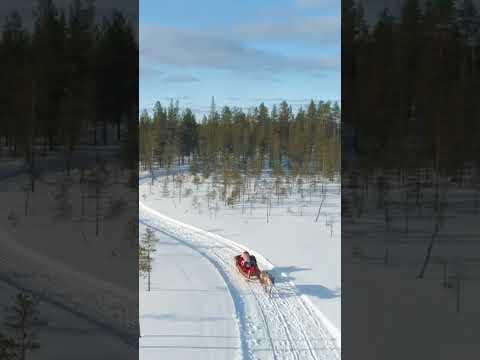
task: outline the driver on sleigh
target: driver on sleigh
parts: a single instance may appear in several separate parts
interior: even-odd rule
[[[256,267],[257,265],[255,256],[251,255],[246,251],[244,251],[241,256],[240,261],[240,266],[241,266],[248,270],[251,267]]]

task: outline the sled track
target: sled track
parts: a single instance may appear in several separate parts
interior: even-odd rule
[[[255,298],[259,306],[260,313],[259,314],[262,320],[262,323],[264,326],[265,333],[269,342],[273,357],[274,360],[278,360],[278,351],[275,347],[271,334],[271,330],[266,319],[267,319],[258,299],[254,292],[251,288],[252,284],[249,282],[247,282],[246,285],[250,292]],[[218,252],[212,249],[212,253],[218,258],[220,262],[222,262],[224,266],[223,270],[229,273],[233,278],[241,280],[239,281],[244,281],[244,279],[240,279],[238,274],[231,273],[231,266],[229,266],[229,262],[226,258],[221,256]],[[232,251],[230,255],[231,260],[237,253]]]
[[[331,359],[333,356],[324,356],[320,358],[316,354],[314,346],[303,329],[302,324],[296,313],[290,310],[297,304],[289,304],[288,300],[284,299],[282,295],[283,292],[288,293],[292,299],[298,297],[295,291],[291,284],[280,285],[286,290],[281,292],[275,286],[271,299],[258,284],[246,281],[239,274],[235,273],[232,275],[247,287],[250,295],[254,298],[271,348],[274,359],[284,358],[288,354],[291,359],[302,360],[308,358],[315,360],[324,359]],[[242,249],[235,249],[233,246],[224,248],[225,254],[229,253],[228,256],[219,254],[216,249],[211,249],[215,256],[226,267],[223,269],[231,274],[228,260],[225,257],[232,258]],[[279,332],[283,332],[287,343],[282,349],[275,345],[272,336],[272,327]],[[325,331],[311,312],[307,312],[308,316],[320,328],[322,336],[328,339],[331,337]],[[276,318],[282,325],[279,329],[277,324],[273,324],[269,325],[269,319]],[[295,303],[300,302],[303,311],[308,311],[302,299],[299,298]],[[290,326],[285,316],[286,313],[292,314],[293,318]],[[335,352],[335,346],[325,341],[329,345],[323,348]],[[297,343],[306,345],[306,349],[299,349]],[[339,358],[336,352],[334,358]],[[279,307],[284,307],[283,311]],[[298,335],[294,336],[296,332]]]
[[[262,306],[262,303],[253,288],[254,283],[246,281],[239,274],[235,273],[231,275],[240,281],[238,282],[245,283],[245,288],[248,288],[249,294],[254,298],[257,305],[264,329],[266,335],[271,349],[273,358],[276,360],[283,357],[282,353],[285,353],[285,349],[279,349],[277,345],[276,347],[272,338],[272,330],[267,321],[268,317],[266,316],[264,306]],[[284,327],[285,335],[286,335],[290,350],[295,349],[291,339],[286,327]],[[226,268],[231,269],[228,266],[228,261],[214,250],[216,256],[221,259]],[[230,252],[229,257],[232,258],[238,253],[239,249],[233,250],[233,246],[232,248],[226,248]],[[299,354],[293,353],[291,354],[294,355],[295,359],[299,360],[298,355]]]
[[[278,310],[278,307],[276,310],[276,314],[278,318],[279,318],[283,325],[283,329],[290,349],[291,349],[291,354],[295,359],[299,360],[299,353],[297,349],[295,347],[292,341],[288,328],[287,324],[283,316]],[[258,297],[250,286],[249,285],[249,289],[252,295],[254,296],[260,310],[262,314],[262,316],[265,320],[267,317],[265,315],[264,307],[259,300]],[[267,324],[266,320],[264,322],[267,329],[269,328],[268,324]],[[272,352],[274,353],[273,340],[272,342]]]
[[[294,324],[304,340],[308,345],[309,357],[314,360],[325,359],[340,359],[338,350],[331,339],[331,335],[327,333],[323,326],[316,317],[312,314],[310,309],[305,305],[302,298],[297,293],[296,289],[291,285],[285,286],[281,283],[282,292],[278,288],[274,288],[274,292],[283,306],[287,309],[295,309],[295,311],[291,311],[289,312],[295,320]],[[322,340],[322,345],[314,345],[312,341],[318,342],[318,339],[310,339],[303,326],[304,320],[299,319],[298,314],[301,313],[307,314],[308,317],[317,329]],[[277,303],[273,302],[280,313],[284,313],[279,308]],[[323,352],[319,353],[315,351],[316,347]],[[328,356],[324,355],[327,351]],[[285,294],[289,294],[289,296],[285,296]]]
[[[301,360],[305,359],[316,360],[340,359],[340,352],[335,340],[321,320],[299,294],[293,283],[278,278],[271,295],[267,295],[259,284],[246,281],[240,277],[232,263],[233,257],[245,249],[229,240],[223,241],[216,236],[171,219],[149,208],[140,202],[140,207],[142,214],[142,223],[168,235],[198,252],[213,264],[224,280],[232,298],[239,323],[239,328],[242,354],[244,359],[265,359],[266,351],[269,359],[280,360],[286,359]],[[271,264],[266,259],[263,263],[261,255],[256,257],[263,268],[270,268]],[[258,331],[264,332],[264,337],[258,338]],[[265,338],[268,345],[259,343]]]
[[[215,268],[222,278],[226,285],[234,306],[236,315],[239,322],[239,333],[241,345],[242,359],[244,358],[248,350],[244,333],[244,324],[241,320],[245,318],[245,311],[241,299],[240,294],[233,285],[228,276],[220,265],[216,259],[214,259],[208,254],[191,244],[186,240],[182,239],[178,236],[171,232],[156,226],[150,223],[151,219],[140,218],[140,223],[152,229],[165,234],[171,237],[180,243],[197,252],[207,259]]]
[[[293,308],[302,309],[319,329],[322,337],[326,340],[324,349],[334,352],[334,358],[340,358],[335,345],[332,341],[328,341],[331,337],[326,331],[317,318],[298,295],[293,284],[289,283],[280,283],[272,289],[272,298],[262,291],[258,294],[254,287],[258,289],[259,285],[251,282],[245,282],[248,288],[250,293],[255,299],[262,316],[263,322],[269,335],[272,349],[274,355],[278,351],[273,344],[270,334],[271,333],[265,313],[274,313],[283,325],[283,329],[293,357],[296,359],[305,359],[305,356],[314,360],[327,359],[332,357],[318,357],[314,350],[314,346],[302,327],[302,323],[295,312],[290,310]],[[295,343],[292,339],[292,331],[286,330],[293,327],[288,325],[288,322],[285,317],[285,313],[289,313],[293,316],[292,323],[298,332],[303,340],[296,339],[297,342],[301,341],[306,343],[307,349],[299,349],[293,344]],[[233,245],[231,248],[225,248],[232,251],[231,258],[243,249],[234,249]],[[282,296],[282,294],[289,294],[291,299],[296,299],[290,304],[287,297]],[[243,281],[242,277],[237,275],[241,282]],[[223,258],[218,253],[216,257]],[[276,294],[277,303],[273,297]],[[263,296],[263,302],[258,298]],[[285,308],[282,312],[280,305]],[[268,306],[274,309],[268,310]],[[278,287],[282,288],[281,292]]]
[[[277,354],[278,350],[275,348],[271,335],[271,331],[269,326],[268,325],[265,314],[263,308],[259,307],[263,325],[264,325],[267,336],[268,337],[274,360],[278,359]],[[252,292],[251,290],[252,294],[254,294],[253,290]],[[256,297],[257,302],[258,304],[258,300]]]
[[[297,327],[307,345],[309,354],[313,359],[314,360],[318,360],[312,349],[313,349],[313,347],[311,343],[305,333],[302,329],[298,319],[295,314],[295,313],[292,312],[292,314],[295,319],[295,324]],[[287,329],[288,325],[284,315],[280,310],[278,304],[272,301],[272,304],[274,304],[276,310],[282,320],[282,322]],[[298,358],[299,353],[296,357]]]

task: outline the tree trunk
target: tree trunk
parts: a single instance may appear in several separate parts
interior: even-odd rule
[[[325,194],[322,198],[322,201],[319,207],[315,221],[315,222],[319,222],[318,221],[320,215],[321,209],[323,205],[324,201],[326,197]]]
[[[150,248],[148,251],[148,267],[148,290],[150,293],[151,283],[151,265]]]
[[[107,145],[107,129],[108,131],[107,125],[107,121],[105,117],[103,120],[102,138],[103,136],[103,145]]]
[[[116,124],[117,136],[117,140],[120,141],[121,135],[121,125],[120,116],[117,116]]]
[[[461,283],[460,278],[457,274],[457,289],[456,306],[456,312],[459,313],[460,311],[460,301],[461,287]]]
[[[151,281],[151,273],[149,269],[148,274],[148,290],[150,293]]]
[[[445,261],[443,264],[443,287],[446,288],[447,288],[448,285],[447,280],[447,269],[448,263]]]
[[[83,218],[85,214],[85,197],[83,185],[81,185],[81,217]]]
[[[96,221],[95,219],[96,225],[96,236],[100,235],[99,234],[99,220],[100,202],[100,197],[99,186],[100,186],[98,182],[99,181],[97,178],[96,191],[96,195],[95,193],[96,201]]]
[[[29,215],[28,214],[29,195],[29,191],[27,189],[25,192],[26,198],[25,196],[24,212],[25,216]]]
[[[35,163],[34,154],[34,150],[32,149],[30,157],[30,168],[31,186],[31,192],[33,193],[35,190]]]
[[[425,273],[430,260],[432,248],[433,248],[434,242],[437,236],[439,227],[438,228],[438,224],[437,224],[434,232],[432,235],[431,239],[428,246],[426,256],[421,270],[418,276],[418,278],[422,279]]]

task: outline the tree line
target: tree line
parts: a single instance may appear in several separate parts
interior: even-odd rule
[[[96,145],[106,145],[108,140],[108,127],[115,127],[117,140],[121,140],[128,150],[123,153],[132,166],[138,144],[138,48],[133,27],[120,11],[115,11],[98,22],[94,0],[72,0],[67,9],[58,9],[52,0],[38,0],[33,16],[34,22],[33,27],[26,25],[18,12],[14,11],[5,18],[0,41],[0,124],[0,144],[10,153],[24,157],[28,162],[35,148],[41,147],[46,151],[64,150],[69,155],[81,142]]]
[[[206,176],[221,169],[246,174],[256,174],[266,168],[271,169],[275,175],[281,175],[286,171],[301,175],[324,174],[331,177],[340,171],[340,122],[341,112],[338,102],[322,101],[316,103],[312,100],[306,109],[300,108],[295,114],[286,101],[268,108],[263,102],[246,113],[241,108],[225,106],[218,111],[213,97],[210,112],[199,121],[189,107],[180,112],[179,103],[171,101],[166,107],[157,101],[152,112],[142,111],[140,117],[140,161],[144,170],[152,171],[156,167],[170,168],[175,165],[188,164],[193,173],[199,172]]]
[[[480,14],[472,0],[453,1],[449,0],[434,1],[404,0],[399,14],[394,15],[386,8],[374,18],[359,1],[345,0],[342,4],[342,99],[348,106],[344,107],[345,114],[344,125],[352,129],[355,137],[354,144],[363,168],[379,167],[404,169],[426,167],[445,173],[455,173],[465,166],[463,159],[478,163],[480,126],[478,120],[480,108],[476,95],[480,87]]]

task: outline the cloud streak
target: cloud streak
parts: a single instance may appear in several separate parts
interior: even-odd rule
[[[190,67],[236,71],[246,74],[276,74],[282,72],[289,72],[318,74],[326,71],[339,70],[340,62],[339,57],[312,57],[290,56],[246,46],[242,41],[224,37],[216,33],[198,31],[161,26],[153,26],[143,25],[140,32],[140,53],[149,63],[175,66],[180,67]],[[274,29],[257,29],[257,33],[269,33],[271,37]]]
[[[169,75],[163,79],[164,82],[171,83],[193,83],[201,81],[197,78],[193,76],[189,75]]]
[[[159,77],[165,75],[164,71],[156,69],[156,68],[145,64],[144,65],[142,61],[140,63],[140,67],[141,71],[140,72],[140,76],[142,80],[145,80],[153,78],[157,79]]]
[[[340,7],[340,2],[337,0],[295,0],[295,3],[299,6],[305,8],[321,8],[319,7],[326,8],[324,7],[332,8],[334,4],[335,5],[337,5],[339,9]]]
[[[257,22],[242,24],[236,27],[233,31],[245,39],[256,40],[281,41],[279,42],[292,41],[317,45],[322,44],[326,45],[331,44],[339,44],[340,40],[341,26],[340,16],[316,16],[307,18],[301,17],[291,17],[281,22]]]

